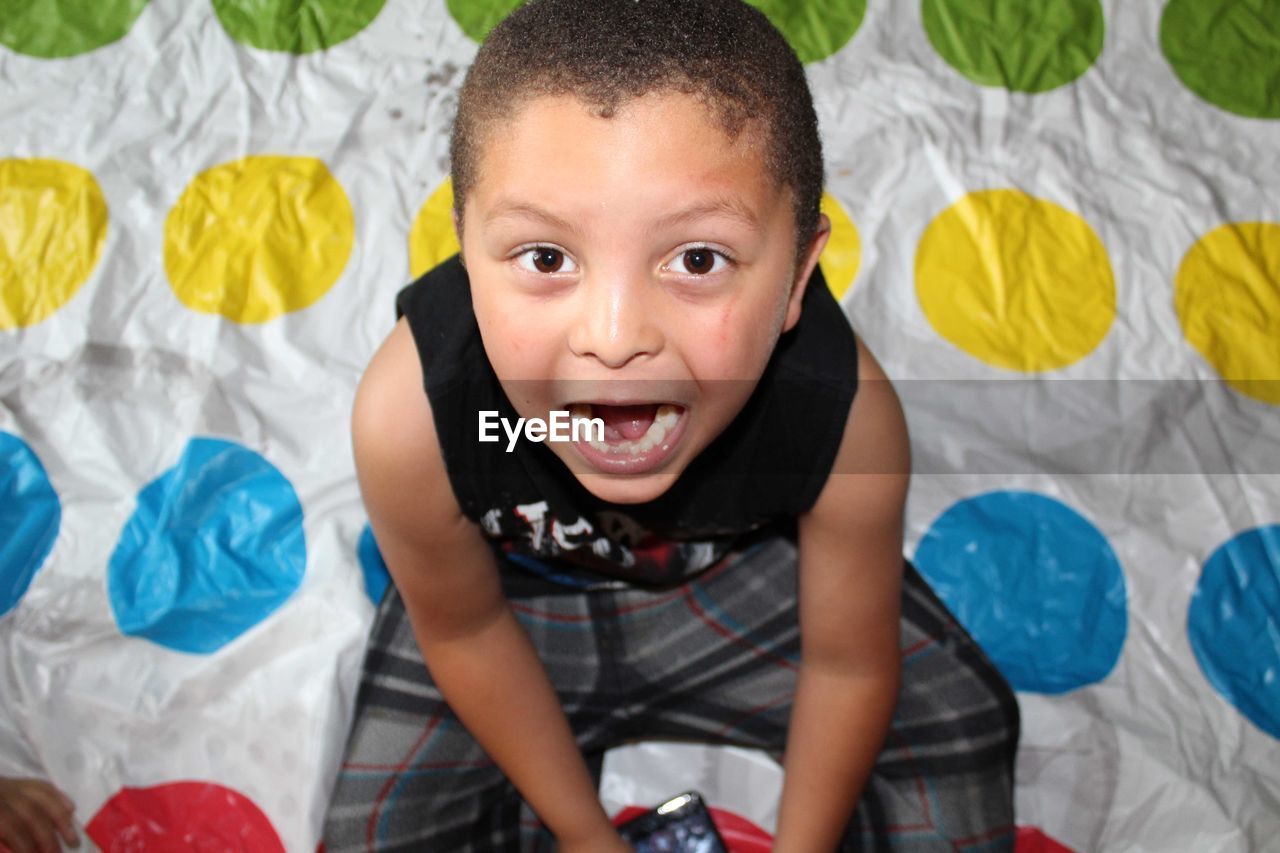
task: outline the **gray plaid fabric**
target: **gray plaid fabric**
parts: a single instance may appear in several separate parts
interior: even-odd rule
[[[781,757],[799,662],[795,545],[775,536],[725,560],[685,585],[665,591],[634,589],[582,592],[557,587],[506,566],[503,579],[514,611],[538,650],[593,772],[607,747],[638,738],[678,738],[759,748]],[[903,687],[887,739],[841,849],[929,851],[1013,850],[1013,766],[1020,722],[1014,695],[990,662],[908,563],[902,602]],[[446,705],[422,662],[400,598],[392,586],[381,605],[371,635],[351,736],[324,827],[326,851],[522,851],[555,849],[550,836]]]

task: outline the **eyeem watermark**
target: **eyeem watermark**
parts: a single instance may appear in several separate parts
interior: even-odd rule
[[[511,453],[523,431],[524,439],[537,443],[546,442],[584,441],[604,442],[604,421],[600,418],[573,418],[568,410],[551,410],[549,421],[538,418],[517,418],[514,425],[495,410],[480,410],[479,415],[479,441],[483,443],[495,443],[502,439],[496,432],[500,425],[508,440],[506,452]]]

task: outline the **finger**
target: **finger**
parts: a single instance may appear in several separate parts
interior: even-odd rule
[[[38,853],[23,836],[11,836],[4,839],[0,846],[0,850],[9,851],[13,853]]]
[[[17,819],[13,822],[14,830],[14,837],[9,843],[13,846],[13,840],[26,845],[26,850],[36,853],[58,853],[59,849],[52,823],[39,802],[32,796],[15,798],[9,803],[9,812]],[[20,847],[14,847],[20,853],[24,853]]]
[[[32,853],[32,849],[25,836],[25,830],[20,834],[10,827],[0,825],[0,850],[4,853]]]
[[[74,812],[74,803],[71,801],[56,788],[46,783],[42,783],[38,786],[31,786],[26,792],[28,798],[42,809],[49,817],[60,820],[63,816],[68,817]]]
[[[60,790],[56,790],[58,800],[65,810],[64,815],[57,822],[58,831],[65,843],[72,848],[79,848],[79,840],[74,820],[75,804],[73,800]]]
[[[74,802],[52,784],[41,782],[28,788],[28,794],[44,811],[48,818],[54,825],[58,834],[71,846],[79,846],[72,818],[74,811]]]
[[[10,850],[14,853],[35,853],[36,849],[29,837],[25,822],[5,803],[0,800],[0,849]]]
[[[72,819],[69,814],[66,818],[57,822],[56,827],[58,833],[65,844],[70,847],[75,848],[79,848],[79,839]]]
[[[71,820],[76,810],[76,805],[68,795],[48,784],[42,784],[38,789],[31,792],[58,832],[69,845],[79,848],[79,840],[76,835],[76,824]]]

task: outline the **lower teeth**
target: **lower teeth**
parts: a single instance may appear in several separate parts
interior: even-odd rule
[[[588,441],[590,445],[598,451],[612,455],[621,455],[638,456],[651,450],[662,442],[678,423],[680,415],[678,407],[664,403],[658,407],[653,421],[643,437],[632,440],[623,440],[613,443],[602,441]],[[579,407],[574,407],[575,414]]]

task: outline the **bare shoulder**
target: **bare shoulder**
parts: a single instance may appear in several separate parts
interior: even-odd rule
[[[353,446],[359,484],[375,540],[404,603],[418,642],[445,640],[468,635],[494,620],[505,606],[493,555],[478,526],[461,512],[447,475],[430,403],[424,388],[421,363],[408,323],[400,321],[374,356],[358,387],[353,412]]]
[[[881,366],[859,337],[856,341],[858,349],[858,388],[847,419],[840,447],[829,478],[810,515],[820,518],[828,516],[833,523],[849,524],[851,519],[857,519],[859,524],[894,524],[900,519],[910,473],[910,449],[906,420],[897,394]]]
[[[859,384],[832,471],[813,508],[799,518],[800,582],[800,618],[807,658],[848,671],[886,673],[898,666],[898,632],[903,549],[903,514],[909,475],[909,446],[905,421],[898,398],[878,362],[859,340]],[[859,643],[849,643],[849,626],[858,626]]]
[[[457,523],[462,517],[448,482],[430,403],[424,390],[421,366],[412,335],[405,321],[401,319],[372,358],[357,388],[352,417],[352,439],[358,479],[369,517],[380,546],[385,552],[390,544],[394,551]]]
[[[395,480],[416,480],[419,475],[433,475],[444,472],[430,405],[423,388],[421,367],[412,335],[405,321],[401,320],[373,356],[357,388],[352,417],[352,433],[358,471],[363,479],[365,475],[394,475],[397,470],[403,471]]]

